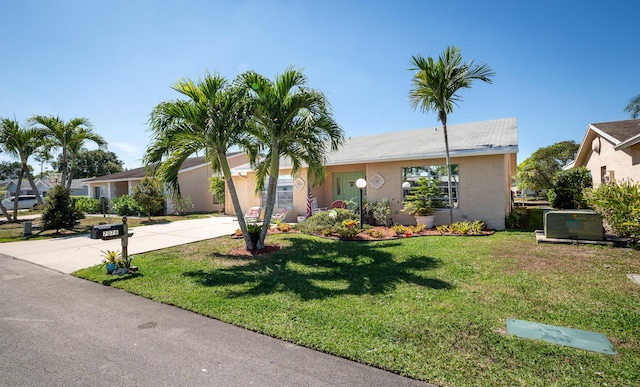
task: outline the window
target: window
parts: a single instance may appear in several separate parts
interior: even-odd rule
[[[409,182],[409,188],[405,188],[406,184],[403,185],[402,192],[403,200],[405,196],[418,179],[423,178],[433,178],[440,182],[439,185],[443,194],[443,196],[439,198],[444,202],[446,207],[448,207],[448,182],[446,165],[429,165],[425,166],[407,167],[402,169],[402,182]],[[456,164],[451,165],[451,182],[453,203],[453,207],[456,208],[459,206],[459,166]]]
[[[293,207],[293,179],[291,175],[284,175],[278,177],[275,201],[274,208],[282,208],[286,207],[290,208]],[[267,191],[268,185],[268,181],[265,185],[265,190],[262,196],[262,206],[266,208]]]

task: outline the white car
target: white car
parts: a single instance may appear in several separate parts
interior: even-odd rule
[[[37,203],[35,195],[20,195],[18,199],[18,209],[30,209],[34,207]],[[10,210],[14,208],[14,203],[15,197],[12,196],[2,200],[2,203],[7,210]]]

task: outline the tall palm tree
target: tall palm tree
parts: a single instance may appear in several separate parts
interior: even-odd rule
[[[159,103],[152,112],[149,121],[152,139],[143,159],[146,165],[157,165],[155,172],[159,179],[164,182],[170,192],[180,197],[180,188],[178,182],[178,173],[183,162],[189,157],[197,152],[203,152],[206,160],[211,163],[213,171],[223,175],[230,193],[248,251],[254,249],[243,217],[243,213],[231,175],[227,154],[231,147],[236,146],[250,153],[254,152],[247,133],[248,113],[243,96],[243,90],[232,86],[223,76],[206,74],[204,78],[195,82],[189,79],[180,80],[171,87],[188,99],[177,100]]]
[[[95,142],[100,146],[105,143],[103,139],[92,131],[92,126],[90,121],[86,118],[74,118],[67,122],[58,117],[37,115],[30,118],[30,122],[38,129],[44,131],[46,137],[50,142],[52,147],[60,149],[61,157],[61,182],[70,186],[70,180],[72,176],[69,172],[69,163],[73,156],[73,148],[87,140]]]
[[[419,107],[422,112],[435,112],[438,116],[438,120],[442,123],[445,143],[446,159],[448,182],[448,195],[449,201],[450,223],[453,223],[453,202],[451,182],[451,168],[447,127],[447,115],[453,112],[453,106],[458,104],[463,99],[457,94],[460,89],[470,88],[474,80],[480,80],[488,83],[492,83],[491,79],[495,74],[492,68],[486,64],[475,65],[473,61],[464,63],[459,48],[450,45],[437,59],[431,57],[425,58],[419,55],[412,57],[410,70],[415,72],[412,82],[413,86],[409,94],[411,106],[415,109]]]
[[[275,201],[281,157],[287,157],[291,163],[291,172],[294,176],[305,163],[308,168],[308,184],[313,185],[319,184],[327,176],[325,165],[328,151],[337,149],[344,141],[344,132],[333,119],[329,103],[322,92],[307,87],[307,79],[300,70],[290,67],[282,74],[277,75],[273,82],[252,71],[242,74],[238,79],[244,86],[248,93],[250,100],[252,121],[255,125],[252,132],[258,141],[260,153],[253,161],[256,175],[256,189],[259,193],[264,190],[268,178],[264,221],[257,248],[263,248]]]
[[[640,95],[638,95],[633,98],[632,98],[628,104],[625,108],[624,111],[630,113],[632,119],[637,119],[640,115]]]
[[[22,165],[21,173],[19,174],[14,203],[13,216],[13,220],[17,219],[18,206],[19,202],[17,199],[20,193],[23,176],[26,176],[35,195],[38,204],[42,206],[43,202],[28,166],[28,160],[42,144],[42,137],[38,130],[22,128],[16,120],[2,119],[0,122],[0,143],[4,151],[14,157],[19,158]]]
[[[66,188],[70,189],[76,166],[79,153],[84,149],[83,146],[86,141],[91,141],[98,145],[102,149],[106,148],[107,143],[104,138],[94,132],[89,128],[82,126],[73,127],[73,131],[68,146],[69,163],[68,166],[69,167],[68,178],[66,182]]]

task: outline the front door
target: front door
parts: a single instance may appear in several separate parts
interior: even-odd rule
[[[357,210],[359,201],[359,190],[356,185],[356,181],[360,178],[365,178],[364,172],[347,172],[343,173],[333,173],[333,200],[342,200],[348,203],[348,208]],[[362,194],[366,197],[366,191]]]

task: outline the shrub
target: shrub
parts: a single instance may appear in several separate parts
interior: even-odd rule
[[[209,179],[210,183],[210,190],[212,193],[218,204],[221,204],[224,208],[225,200],[225,183],[224,179],[218,176],[214,176]]]
[[[79,197],[73,197],[75,209],[84,213],[94,214],[98,214],[102,212],[101,204],[99,199],[90,198],[85,196]]]
[[[41,218],[41,222],[42,230],[56,230],[57,233],[61,229],[72,229],[75,225],[76,221],[84,218],[84,214],[76,209],[70,196],[70,190],[66,189],[62,185],[58,184],[49,192],[44,203],[43,212]]]
[[[304,222],[296,225],[296,229],[304,233],[312,234],[328,228],[335,229],[341,226],[342,222],[346,220],[358,220],[359,216],[353,211],[346,209],[333,209],[330,211],[325,211],[319,212],[310,217]],[[335,217],[332,217],[331,214],[335,214]]]
[[[189,196],[181,196],[173,198],[173,214],[180,216],[190,213],[194,209],[194,205]]]
[[[558,172],[554,178],[553,185],[548,192],[548,199],[551,206],[558,209],[577,209],[586,207],[586,202],[583,196],[583,189],[591,187],[591,180],[590,171],[585,167],[580,167]]]
[[[135,200],[129,195],[124,195],[112,199],[111,204],[114,212],[121,216],[135,216],[140,214],[140,210]]]
[[[409,227],[402,225],[393,225],[392,228],[396,234],[397,235],[402,235],[408,232],[409,232]]]
[[[597,213],[601,214],[615,234],[636,240],[640,239],[640,183],[634,183],[630,181],[623,181],[619,183],[615,182],[601,185],[594,189],[586,189],[584,193],[588,204],[594,208]]]
[[[133,190],[133,198],[141,211],[150,219],[152,215],[159,214],[163,209],[165,200],[165,196],[158,180],[148,176],[145,176],[138,185],[135,186]]]
[[[471,222],[469,221],[462,221],[456,222],[448,226],[446,225],[437,226],[436,230],[441,233],[449,233],[457,235],[467,235],[480,234],[485,227],[485,222],[480,220],[475,220]]]

